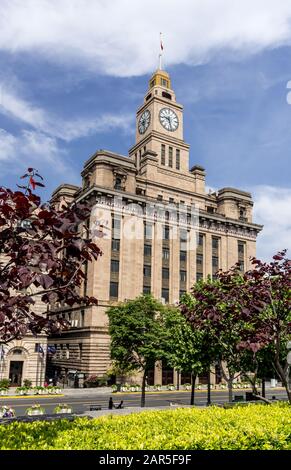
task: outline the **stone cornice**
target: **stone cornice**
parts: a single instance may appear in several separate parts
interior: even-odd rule
[[[114,153],[104,150],[98,150],[95,154],[86,161],[84,165],[84,168],[81,174],[82,175],[89,170],[94,166],[99,163],[110,164],[114,166],[117,164],[123,165],[135,171],[135,162],[128,157]]]
[[[162,142],[161,143],[165,142],[165,144],[169,145],[170,143],[175,146],[175,145],[185,149],[185,150],[189,150],[190,149],[190,145],[185,142],[184,140],[174,137],[170,135],[169,136],[157,131],[153,130],[151,130],[146,136],[137,143],[132,146],[129,150],[129,154],[133,153],[142,146],[144,146],[147,142],[153,138],[155,138]]]
[[[153,95],[147,102],[142,104],[137,110],[136,114],[137,116],[145,109],[149,106],[149,104],[155,101],[163,105],[166,105],[167,107],[171,107],[181,110],[179,111],[183,111],[184,106],[180,104],[175,101],[169,100],[168,98],[162,97],[158,95]]]
[[[165,215],[169,209],[169,205],[155,199],[143,196],[111,190],[95,186],[85,192],[80,198],[90,199],[96,203],[113,209],[113,207],[122,214],[130,214],[141,215],[141,210],[144,217],[146,214],[146,206],[153,207],[159,211],[158,216],[150,216],[147,211],[147,217],[153,222],[158,221],[172,225],[177,225],[177,219],[171,219],[171,213],[168,219]],[[195,229],[202,229],[238,235],[242,237],[249,237],[255,239],[257,234],[262,230],[263,226],[256,224],[226,217],[217,213],[211,214],[199,209],[195,214],[195,216],[199,215],[199,225],[195,225]],[[180,210],[179,214],[180,220],[179,224],[187,226],[189,228],[193,227],[191,219],[190,221],[191,212],[185,206],[185,211]],[[127,205],[136,203],[139,207],[139,211],[135,211],[131,205],[127,211]],[[114,201],[114,196],[120,199]]]

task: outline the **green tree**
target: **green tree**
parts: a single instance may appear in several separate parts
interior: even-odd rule
[[[165,342],[163,348],[168,362],[172,367],[181,372],[183,371],[191,374],[191,395],[190,404],[194,405],[195,382],[197,377],[205,368],[205,363],[208,364],[209,359],[206,354],[205,336],[201,330],[192,329],[190,324],[177,308],[169,308],[164,311],[163,319],[164,321],[165,334],[164,338]],[[187,294],[185,294],[183,302],[192,302],[192,298]]]
[[[142,382],[141,407],[145,407],[145,395],[146,377],[147,371],[152,363],[163,358],[164,354],[163,348],[165,332],[162,320],[162,315],[165,307],[151,296],[152,295],[142,295],[133,300],[126,301],[110,308],[107,312],[109,319],[109,331],[111,338],[111,359],[124,371],[142,371]]]

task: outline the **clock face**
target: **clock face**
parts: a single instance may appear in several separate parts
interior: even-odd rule
[[[159,115],[160,121],[164,128],[169,131],[174,131],[178,128],[179,122],[178,118],[175,112],[169,108],[162,108],[160,111]]]
[[[150,116],[151,118],[150,112],[149,110],[145,110],[142,114],[139,119],[138,125],[138,129],[140,134],[144,134],[148,127],[149,127],[150,121]]]

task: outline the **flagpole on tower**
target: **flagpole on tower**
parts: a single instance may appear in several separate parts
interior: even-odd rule
[[[159,61],[159,70],[162,70],[162,61],[163,45],[162,38],[162,34],[160,31],[160,46]]]

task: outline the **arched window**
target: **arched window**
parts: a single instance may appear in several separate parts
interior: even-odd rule
[[[20,355],[24,352],[20,349],[14,349],[13,351],[12,349],[12,354],[16,355]]]

